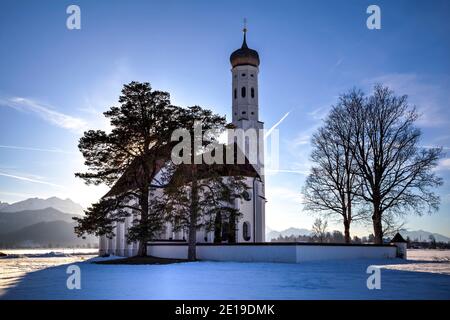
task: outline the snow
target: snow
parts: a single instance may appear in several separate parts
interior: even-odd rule
[[[0,257],[0,299],[450,299],[450,251],[417,250],[408,252],[410,260],[357,260],[308,262],[299,264],[265,263],[205,262],[182,263],[166,265],[100,265],[92,263],[91,256],[80,255],[45,257],[33,257],[6,259]],[[75,262],[81,269],[81,290],[70,290],[66,288],[67,267]],[[381,290],[369,290],[365,284],[369,276],[366,272],[368,265],[375,265],[381,267]],[[94,260],[113,259],[118,257],[98,258]],[[440,257],[437,261],[432,257]]]

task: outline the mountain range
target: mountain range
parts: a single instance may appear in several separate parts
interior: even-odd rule
[[[416,240],[428,242],[430,241],[430,234],[439,242],[450,242],[450,237],[448,237],[438,233],[434,233],[427,231],[421,230],[409,231],[405,230],[400,232],[405,239],[408,237],[413,241]],[[289,228],[282,231],[276,231],[267,227],[266,228],[266,241],[270,241],[279,237],[280,235],[284,237],[294,235],[294,236],[307,235],[305,236],[311,235],[312,231],[307,229],[297,228]]]
[[[4,247],[22,247],[57,246],[70,246],[91,244],[95,244],[99,241],[93,236],[89,236],[84,239],[77,237],[74,232],[75,223],[72,218],[75,217],[80,217],[83,212],[83,207],[69,199],[64,200],[56,197],[45,199],[33,198],[11,204],[0,203],[0,245]]]
[[[450,237],[448,237],[438,233],[433,233],[428,231],[420,230],[417,230],[413,231],[402,231],[400,232],[405,239],[408,237],[413,241],[417,240],[420,241],[429,242],[430,240],[430,234],[434,237],[437,242],[450,242]]]
[[[55,197],[51,197],[47,199],[31,198],[11,204],[0,202],[0,212],[16,212],[28,210],[37,210],[49,208],[53,208],[65,213],[72,214],[82,215],[84,210],[82,206],[74,202],[70,199],[62,199]]]
[[[289,228],[282,231],[278,231],[270,229],[271,228],[266,227],[266,241],[270,241],[279,237],[279,236],[283,236],[284,237],[293,235],[294,236],[299,236],[303,235],[308,236],[313,232],[311,230],[300,228]]]

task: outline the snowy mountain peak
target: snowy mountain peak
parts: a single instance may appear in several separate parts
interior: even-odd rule
[[[9,206],[9,204],[5,202],[1,202],[0,200],[0,212],[3,208],[7,208],[5,207]]]
[[[0,212],[16,212],[28,210],[39,210],[47,208],[53,208],[65,213],[71,214],[75,214],[79,215],[83,214],[83,207],[75,202],[68,198],[64,200],[57,197],[51,197],[47,199],[36,198],[31,198],[21,201],[9,204],[0,203]]]
[[[441,234],[437,233],[434,233],[423,230],[417,230],[413,231],[402,231],[400,232],[405,239],[408,238],[412,241],[422,241],[427,242],[431,241],[431,240],[430,236],[434,237],[435,240],[439,242],[450,242],[450,238]]]
[[[306,236],[311,234],[311,231],[307,229],[300,228],[296,228],[292,227],[282,231],[278,231],[271,229],[268,227],[266,227],[266,241],[271,241],[271,239],[275,239],[277,238],[281,235],[282,236],[297,236],[306,235]]]

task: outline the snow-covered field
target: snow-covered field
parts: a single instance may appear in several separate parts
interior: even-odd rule
[[[409,260],[353,260],[312,262],[297,264],[267,263],[201,262],[164,265],[99,265],[91,263],[93,255],[47,254],[21,255],[14,257],[0,258],[0,299],[450,299],[450,251],[424,250],[412,250],[408,252]],[[66,283],[68,276],[66,272],[68,266],[75,263],[81,268],[81,289],[68,290]],[[381,289],[368,290],[366,283],[369,276],[366,272],[368,265],[375,265],[381,267]]]

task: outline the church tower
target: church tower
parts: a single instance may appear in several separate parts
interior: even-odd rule
[[[257,51],[248,47],[246,37],[247,29],[244,25],[243,34],[243,42],[241,48],[236,50],[231,54],[230,58],[232,77],[232,123],[236,128],[245,130],[250,129],[255,129],[258,134],[258,163],[254,166],[262,176],[263,164],[264,144],[262,138],[260,140],[259,133],[264,127],[264,123],[259,121],[258,88],[258,79],[260,59]]]
[[[243,33],[243,42],[241,47],[233,52],[230,57],[232,80],[232,124],[238,129],[242,129],[246,131],[249,129],[254,129],[257,136],[257,163],[253,164],[256,170],[260,174],[258,180],[254,179],[249,187],[252,189],[254,197],[253,202],[253,238],[255,242],[265,242],[265,211],[264,164],[264,135],[263,133],[264,123],[259,121],[258,86],[258,78],[260,61],[258,51],[248,48],[247,41],[247,28],[244,24]],[[246,139],[240,148],[248,155],[249,150],[248,141]]]
[[[232,77],[232,121],[235,126],[242,129],[253,128],[257,129],[262,128],[261,123],[259,121],[258,98],[258,80],[259,66],[260,62],[258,52],[248,47],[246,40],[247,29],[244,26],[243,33],[244,33],[242,47],[231,54],[230,58]]]

